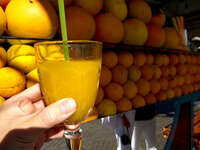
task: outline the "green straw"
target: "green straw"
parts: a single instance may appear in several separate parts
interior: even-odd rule
[[[65,15],[64,0],[58,0],[59,12],[60,19],[61,29],[62,36],[63,46],[65,60],[69,61],[70,60],[69,55],[68,43],[66,42],[68,41],[67,32],[66,19]]]

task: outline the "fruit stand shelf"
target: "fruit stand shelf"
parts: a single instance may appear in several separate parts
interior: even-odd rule
[[[104,50],[109,49],[115,49],[116,51],[125,50],[129,50],[133,52],[134,51],[140,51],[152,53],[171,53],[188,54],[192,54],[196,55],[200,54],[199,52],[192,52],[183,50],[175,49],[162,48],[156,47],[150,47],[142,46],[130,45],[124,44],[118,43],[120,44],[107,43],[103,43],[103,46]],[[60,39],[52,39],[36,38],[32,38],[18,37],[4,36],[0,36],[0,39],[4,39],[17,40],[36,40],[31,42],[49,41],[53,41],[62,40]]]
[[[134,45],[120,44],[104,43],[104,49],[108,49],[123,50],[129,50],[133,52],[136,51],[141,51],[151,53],[172,53],[187,54],[200,54],[199,52],[192,52],[183,50],[175,49],[161,48],[157,47],[153,47],[139,46]]]

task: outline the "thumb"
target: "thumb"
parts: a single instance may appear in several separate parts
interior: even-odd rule
[[[50,105],[44,109],[34,117],[35,118],[31,120],[34,122],[31,122],[34,127],[45,128],[51,128],[58,124],[59,124],[63,122],[67,119],[76,111],[76,106],[77,108],[76,102],[71,98],[66,98]]]

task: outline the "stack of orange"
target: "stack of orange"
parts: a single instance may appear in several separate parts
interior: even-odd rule
[[[110,114],[114,114],[118,112],[128,111],[134,108],[144,107],[149,104],[153,104],[157,102],[175,98],[184,95],[200,90],[200,62],[197,61],[199,56],[192,55],[178,54],[154,54],[139,52],[135,52],[123,51],[118,53],[113,50],[107,50],[103,52],[103,62],[101,75],[99,92],[97,98],[96,107],[100,106],[102,102],[106,101],[110,101],[113,107],[117,108]],[[105,104],[104,109],[98,109],[98,110],[102,116],[106,116],[107,114],[101,112],[108,108]]]
[[[181,40],[176,30],[171,27],[163,27],[166,22],[166,18],[165,14],[152,14],[152,10],[149,4],[144,0],[131,0],[127,2],[124,0],[83,0],[65,0],[66,15],[68,34],[69,40],[92,40],[92,39],[104,42],[115,43],[123,43],[133,45],[144,45],[154,47],[160,47],[180,49],[186,49],[179,45]],[[39,3],[38,0],[27,1],[27,0],[5,0],[0,2],[0,15],[2,19],[0,21],[0,35],[4,34],[9,36],[20,37],[45,38],[52,38],[56,35],[60,35],[57,0],[44,1],[43,3]],[[17,43],[22,43],[26,41],[18,40]],[[7,40],[12,44],[14,40]],[[37,12],[34,15],[31,11]]]

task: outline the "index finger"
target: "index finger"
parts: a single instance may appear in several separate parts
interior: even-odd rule
[[[9,99],[13,99],[13,101],[17,101],[17,100],[26,98],[32,101],[33,102],[37,102],[35,101],[41,100],[42,96],[41,91],[39,84],[37,84],[33,86],[14,96]]]

